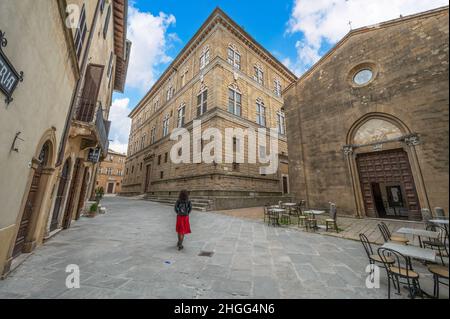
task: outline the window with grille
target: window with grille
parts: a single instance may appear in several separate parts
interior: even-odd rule
[[[254,66],[255,75],[254,76],[254,80],[258,82],[259,84],[263,85],[264,83],[264,73],[261,66],[257,64],[257,65]]]
[[[167,114],[163,121],[163,137],[167,136],[169,133],[169,131],[170,119],[168,115]]]
[[[228,48],[228,58],[227,60],[229,64],[230,64],[237,69],[240,69],[241,67],[241,57],[239,53],[235,47],[230,45]]]
[[[264,103],[261,99],[257,99],[256,104],[256,123],[262,126],[266,126],[266,109]]]
[[[207,109],[207,104],[208,92],[207,90],[203,90],[197,97],[197,117],[199,117],[205,113],[206,113]]]
[[[180,128],[184,126],[185,122],[185,104],[182,104],[178,110],[178,114],[177,127]]]
[[[108,32],[109,25],[111,14],[112,9],[112,5],[109,5],[108,8],[107,14],[105,19],[105,23],[103,29],[103,36],[105,40]]]
[[[281,111],[280,110],[277,114],[277,121],[278,133],[282,135],[285,135],[286,131],[285,130],[285,114]]]
[[[233,115],[241,116],[241,108],[242,96],[239,91],[235,88],[229,88],[229,99],[228,110],[229,112],[235,114]]]
[[[205,47],[202,52],[200,58],[200,69],[202,69],[207,65],[209,64],[210,56],[210,54],[209,47]]]
[[[276,79],[274,82],[274,92],[276,96],[281,97],[282,93],[282,88],[281,83],[279,79]]]
[[[85,37],[87,32],[86,15],[85,5],[83,4],[80,14],[79,20],[79,24],[77,28],[77,30],[75,34],[74,41],[76,52],[79,59],[80,57],[83,49],[83,45]]]

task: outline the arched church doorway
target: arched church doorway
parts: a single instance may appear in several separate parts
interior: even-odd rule
[[[417,142],[417,135],[411,133],[402,122],[391,116],[377,113],[368,115],[355,123],[349,133],[347,143],[343,151],[348,155],[350,172],[355,193],[355,199],[358,210],[368,217],[421,220],[421,207],[415,180],[420,180],[414,147]],[[414,166],[412,161],[416,161]]]

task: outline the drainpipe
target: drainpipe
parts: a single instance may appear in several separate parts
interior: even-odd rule
[[[98,0],[97,3],[94,16],[92,22],[86,47],[84,51],[83,57],[80,70],[80,76],[77,81],[76,86],[71,98],[70,107],[69,112],[67,116],[64,128],[61,141],[59,145],[58,156],[57,161],[55,165],[57,167],[61,165],[63,161],[65,148],[67,141],[72,118],[73,118],[75,111],[75,105],[76,97],[81,89],[84,83],[84,79],[87,67],[87,63],[90,49],[95,29],[100,11],[100,0]]]

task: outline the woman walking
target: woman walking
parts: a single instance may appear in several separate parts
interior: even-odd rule
[[[177,214],[176,231],[178,235],[178,241],[177,246],[179,250],[183,249],[183,245],[184,235],[191,233],[189,219],[189,215],[192,209],[192,205],[189,199],[188,191],[182,190],[179,195],[179,198],[176,203],[174,209]]]

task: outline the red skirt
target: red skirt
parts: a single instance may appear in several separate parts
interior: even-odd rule
[[[189,220],[189,216],[184,216],[178,215],[177,217],[176,228],[176,232],[180,234],[187,234],[191,233],[190,225]]]

